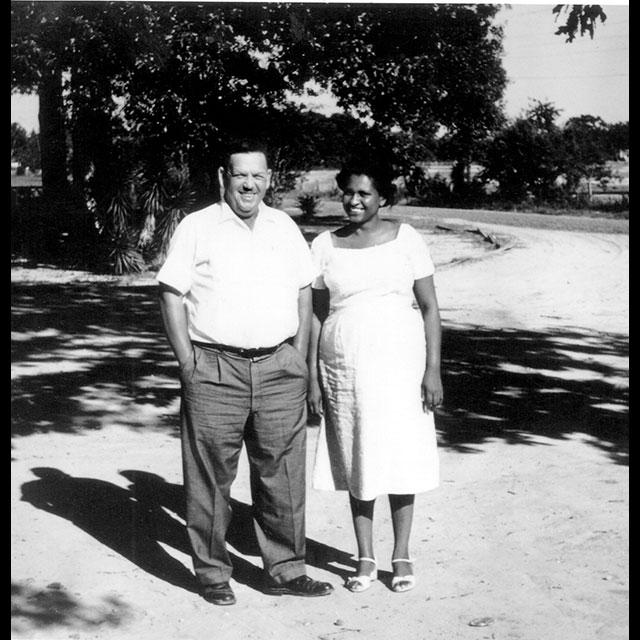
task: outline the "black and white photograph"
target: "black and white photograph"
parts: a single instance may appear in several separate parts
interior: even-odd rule
[[[11,153],[11,639],[23,640],[629,640],[629,2],[579,5],[549,3],[10,0]]]

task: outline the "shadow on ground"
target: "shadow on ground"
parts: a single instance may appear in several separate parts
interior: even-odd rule
[[[162,331],[155,287],[97,284],[12,284],[12,437],[39,432],[76,432],[113,424],[146,429],[157,428],[177,433],[178,382],[174,359]],[[594,445],[603,449],[618,463],[626,464],[628,451],[628,337],[570,329],[542,331],[503,330],[466,326],[444,326],[443,365],[445,404],[437,419],[440,445],[465,453],[478,451],[476,445],[495,437],[514,444],[530,444],[535,434],[559,439],[578,433],[590,436]]]
[[[116,423],[131,426],[174,428],[175,420],[164,421],[163,415],[176,402],[178,391],[175,361],[163,333],[155,286],[122,286],[105,283],[89,284],[12,284],[12,435],[54,431],[71,433]],[[152,411],[145,418],[144,409]]]
[[[538,435],[561,439],[577,433],[591,437],[594,445],[606,451],[614,462],[628,464],[628,338],[624,336],[563,329],[545,331],[501,330],[465,326],[461,327],[445,327],[443,339],[445,402],[437,421],[440,444],[464,453],[478,451],[473,446],[495,437],[513,444],[532,444],[532,436]]]
[[[74,629],[91,629],[118,628],[132,616],[129,607],[116,596],[105,597],[97,606],[88,606],[82,603],[58,583],[51,583],[44,589],[37,589],[25,583],[11,583],[11,606],[12,630],[26,637],[33,637],[32,630],[45,629],[54,625],[64,625],[70,632]]]
[[[183,523],[152,501],[137,500],[131,491],[106,481],[88,477],[73,477],[56,468],[38,467],[31,470],[38,479],[23,484],[21,500],[37,508],[65,519],[106,546],[149,573],[173,585],[191,591],[196,591],[196,585],[192,574],[182,563],[165,551],[160,542],[184,553],[188,553],[188,542]]]
[[[172,585],[196,593],[197,587],[193,572],[166,550],[163,545],[189,556],[189,545],[184,523],[185,497],[182,485],[168,483],[159,475],[137,470],[124,470],[119,473],[131,483],[126,488],[95,478],[70,476],[57,468],[39,467],[30,470],[37,479],[22,484],[21,500],[37,508],[67,520],[86,533],[148,573]],[[234,580],[260,591],[265,587],[257,540],[254,531],[251,506],[232,499],[233,518],[227,537],[230,548]],[[42,625],[61,623],[60,618],[78,616],[73,599],[58,585],[58,591],[43,591],[29,607],[15,604],[16,615],[29,618]],[[344,579],[355,567],[352,555],[311,539],[307,539],[307,564],[330,572]],[[34,601],[34,593],[25,596],[26,587],[15,584],[16,602]],[[48,619],[42,618],[50,605],[53,609]],[[256,556],[256,565],[242,556]]]

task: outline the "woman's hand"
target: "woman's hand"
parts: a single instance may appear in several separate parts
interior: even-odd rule
[[[310,414],[320,416],[324,415],[323,414],[322,395],[320,385],[317,376],[310,376],[308,386],[307,403]]]
[[[431,369],[427,368],[423,377],[422,386],[422,398],[423,410],[427,413],[434,410],[434,409],[442,404],[443,398],[443,390],[440,373]]]

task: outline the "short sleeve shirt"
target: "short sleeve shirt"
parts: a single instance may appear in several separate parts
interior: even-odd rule
[[[188,316],[189,335],[192,340],[218,343],[244,348],[270,347],[282,342],[298,331],[298,297],[300,289],[310,284],[317,274],[307,243],[296,224],[286,213],[261,204],[253,228],[249,228],[223,201],[190,214],[181,221],[172,237],[166,259],[156,279],[183,294]]]

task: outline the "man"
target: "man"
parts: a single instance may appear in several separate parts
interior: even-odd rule
[[[186,216],[175,231],[166,260],[158,274],[163,325],[179,364],[182,393],[182,453],[187,506],[187,524],[195,572],[204,598],[215,605],[235,604],[235,596],[229,582],[233,570],[224,539],[231,519],[230,493],[243,443],[248,455],[255,530],[268,580],[267,593],[320,596],[333,592],[331,584],[315,581],[305,574],[305,475],[307,366],[305,362],[311,318],[311,282],[315,274],[309,250],[299,229],[286,213],[270,208],[262,202],[271,180],[265,152],[256,146],[233,147],[219,173],[223,201]]]

